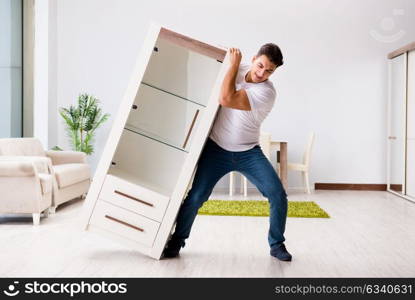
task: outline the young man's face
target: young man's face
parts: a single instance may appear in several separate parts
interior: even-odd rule
[[[276,67],[276,65],[269,60],[267,56],[263,55],[259,56],[260,57],[254,56],[252,59],[252,65],[250,70],[251,74],[250,73],[252,82],[257,83],[262,82],[268,79],[269,76],[275,71]]]

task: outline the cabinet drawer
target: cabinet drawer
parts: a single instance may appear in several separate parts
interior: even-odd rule
[[[97,202],[91,218],[90,223],[99,227],[102,229],[106,230],[149,247],[151,247],[153,243],[159,227],[160,223],[154,221],[124,209],[120,208],[100,199]]]
[[[100,198],[121,207],[132,211],[157,221],[161,221],[168,204],[169,198],[161,194],[111,175],[107,175],[99,197]]]

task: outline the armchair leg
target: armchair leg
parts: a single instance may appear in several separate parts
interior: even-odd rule
[[[56,207],[58,206],[51,206],[49,209],[49,213],[51,214],[55,214],[56,212]]]
[[[43,216],[46,218],[48,218],[50,213],[50,209],[48,207],[47,209],[43,211]]]
[[[33,213],[32,216],[33,220],[33,224],[35,225],[39,225],[40,221],[40,213]]]

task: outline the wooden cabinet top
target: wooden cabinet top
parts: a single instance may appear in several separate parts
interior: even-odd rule
[[[406,52],[410,51],[415,50],[415,42],[412,42],[388,54],[388,59],[392,59]]]

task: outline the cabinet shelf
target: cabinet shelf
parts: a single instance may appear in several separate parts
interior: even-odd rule
[[[138,128],[127,124],[124,128],[124,129],[150,139],[157,142],[161,143],[183,152],[188,153],[188,151],[183,148],[179,145],[176,144],[172,141],[162,137],[155,134]]]
[[[133,132],[162,143],[181,151],[188,152],[189,145],[203,113],[205,106],[166,91],[152,85],[141,83],[135,101],[129,114],[129,117],[124,128]],[[182,116],[177,119],[177,115]]]
[[[183,100],[188,101],[192,103],[200,106],[201,107],[205,108],[207,106],[203,104],[202,104],[184,97],[181,96],[172,92],[170,92],[166,90],[153,85],[145,82],[143,81],[141,84],[155,89],[159,91],[163,92],[176,97]]]

